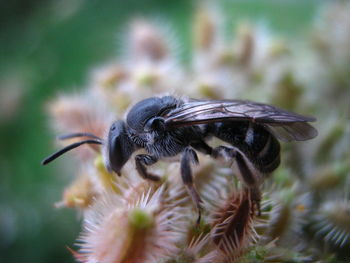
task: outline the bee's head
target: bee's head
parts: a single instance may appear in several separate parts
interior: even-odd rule
[[[121,121],[115,121],[111,126],[109,130],[106,146],[106,153],[105,157],[106,167],[109,171],[113,171],[120,175],[121,170],[130,157],[133,151],[134,151],[134,147],[133,143],[129,138],[127,134],[125,122]]]

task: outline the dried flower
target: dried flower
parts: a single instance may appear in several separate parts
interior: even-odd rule
[[[225,256],[222,258],[228,258],[233,261],[240,257],[246,250],[252,241],[256,241],[257,237],[257,234],[254,229],[254,221],[257,211],[249,190],[243,190],[233,193],[227,201],[226,205],[219,210],[214,217],[214,221],[211,236],[214,243]]]

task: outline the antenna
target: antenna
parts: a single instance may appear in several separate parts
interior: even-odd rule
[[[51,162],[60,156],[67,152],[84,144],[102,144],[102,142],[100,140],[88,139],[89,140],[85,140],[71,144],[56,152],[52,154],[46,158],[40,163],[43,165],[45,165]],[[80,137],[78,136],[72,136],[75,137]]]
[[[103,140],[99,137],[91,133],[85,132],[80,132],[78,133],[73,133],[62,135],[57,137],[57,139],[62,140],[78,137],[88,137],[96,139],[100,141],[101,141]]]

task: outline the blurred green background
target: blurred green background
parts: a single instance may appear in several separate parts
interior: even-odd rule
[[[168,1],[160,0],[138,1],[94,1],[72,0],[50,1],[0,1],[1,20],[0,29],[0,179],[0,262],[74,262],[73,258],[65,246],[72,246],[80,230],[80,218],[75,211],[67,209],[54,209],[53,204],[61,199],[62,191],[70,180],[72,168],[62,168],[65,161],[59,160],[46,168],[40,165],[41,159],[53,151],[54,140],[49,128],[49,121],[45,111],[45,102],[62,92],[76,92],[88,82],[89,73],[93,67],[116,58],[122,51],[120,41],[125,27],[133,16],[159,17],[169,22],[177,37],[181,47],[182,60],[184,64],[190,60],[192,17],[196,4],[187,0]],[[222,1],[221,6],[227,16],[227,29],[233,31],[234,25],[243,19],[251,21],[261,21],[276,34],[289,38],[302,37],[307,31],[317,12],[321,1],[312,0],[280,1],[240,0],[242,1]]]

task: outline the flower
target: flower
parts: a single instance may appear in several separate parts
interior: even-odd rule
[[[84,262],[117,263],[115,262],[156,262],[160,259],[164,259],[175,255],[179,250],[176,245],[183,237],[182,233],[185,229],[186,221],[180,208],[168,206],[163,199],[167,189],[163,186],[152,192],[151,187],[147,192],[140,191],[138,200],[126,202],[121,196],[113,195],[107,195],[98,200],[86,215],[84,222],[84,229],[77,244],[81,249],[74,255],[79,261]]]

